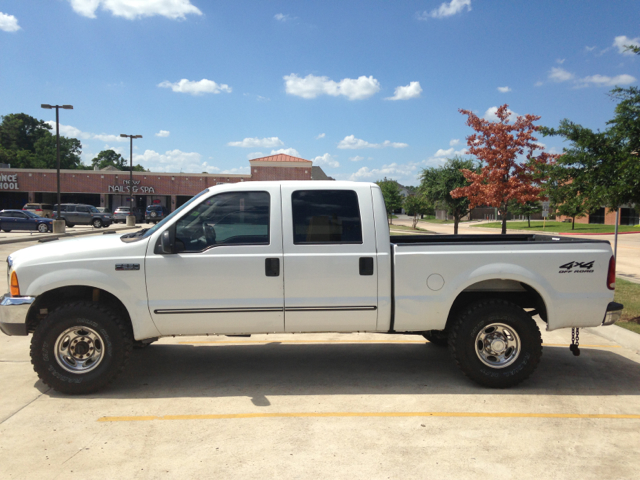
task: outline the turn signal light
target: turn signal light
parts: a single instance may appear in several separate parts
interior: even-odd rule
[[[20,290],[17,276],[15,271],[14,270],[11,274],[10,281],[10,292],[12,297],[15,297],[20,296]]]
[[[610,259],[608,272],[607,279],[607,288],[611,290],[615,290],[615,283],[616,279],[615,274],[615,258],[613,255]]]

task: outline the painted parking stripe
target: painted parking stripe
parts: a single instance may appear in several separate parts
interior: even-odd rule
[[[413,341],[401,340],[397,341],[389,340],[229,340],[225,341],[189,341],[176,342],[179,344],[196,345],[219,344],[266,344],[277,343],[300,344],[308,343],[317,344],[346,343],[368,343],[391,344],[421,344],[430,343],[426,340],[419,340]],[[580,348],[623,348],[618,345],[586,345],[580,344]],[[569,344],[549,344],[545,343],[543,346],[569,347]]]
[[[150,416],[107,416],[99,418],[97,422],[127,422],[150,421],[183,420],[207,420],[240,419],[285,418],[332,418],[355,417],[423,417],[494,418],[538,418],[577,419],[625,419],[640,420],[640,414],[582,414],[560,413],[534,413],[490,412],[284,412],[282,413],[250,413],[228,414],[180,415]]]

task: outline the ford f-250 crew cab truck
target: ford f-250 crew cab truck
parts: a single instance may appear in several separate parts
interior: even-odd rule
[[[89,393],[107,385],[122,370],[135,343],[141,346],[163,336],[180,335],[321,332],[381,332],[422,334],[435,344],[446,344],[464,374],[486,387],[511,387],[534,372],[542,353],[541,335],[533,316],[539,315],[549,330],[571,327],[592,327],[615,322],[623,305],[612,303],[615,289],[614,262],[609,242],[531,235],[390,236],[383,196],[377,185],[368,183],[291,181],[224,184],[203,191],[151,228],[124,235],[105,235],[45,243],[15,252],[8,259],[9,293],[3,297],[0,308],[0,328],[8,335],[32,335],[31,360],[42,382],[63,393]]]

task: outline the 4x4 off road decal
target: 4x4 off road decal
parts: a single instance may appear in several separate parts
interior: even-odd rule
[[[560,270],[559,273],[594,273],[593,267],[594,261],[585,262],[581,262],[573,261],[560,266]]]

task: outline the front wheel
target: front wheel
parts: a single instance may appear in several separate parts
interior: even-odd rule
[[[507,388],[518,384],[530,376],[535,370],[541,358],[542,352],[542,340],[537,324],[522,308],[515,304],[500,299],[491,299],[472,304],[459,315],[452,327],[449,338],[449,346],[451,353],[459,367],[466,376],[483,386],[495,388]]]
[[[122,371],[128,360],[132,349],[132,334],[130,329],[120,317],[110,310],[97,303],[80,301],[66,304],[52,311],[37,327],[31,340],[31,358],[34,369],[42,381],[56,391],[69,394],[84,394],[94,392],[106,386]]]
[[[93,227],[96,228],[101,228],[103,224],[101,220],[99,219],[94,219],[92,222]]]
[[[40,233],[46,233],[48,232],[48,228],[47,224],[42,223],[40,224],[39,224],[37,228]]]

